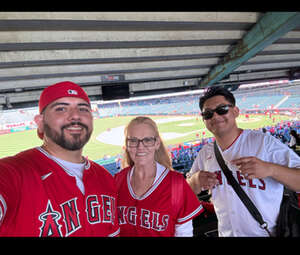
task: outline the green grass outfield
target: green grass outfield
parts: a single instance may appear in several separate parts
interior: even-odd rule
[[[125,125],[133,118],[133,116],[127,117],[114,117],[94,120],[94,131],[89,142],[84,148],[83,154],[93,160],[97,160],[103,158],[104,155],[109,155],[114,156],[122,152],[122,146],[111,145],[102,143],[96,139],[99,134],[109,129]],[[166,132],[185,133],[189,133],[191,134],[174,139],[165,140],[166,145],[178,144],[183,142],[196,140],[196,133],[199,133],[202,139],[202,131],[205,130],[205,137],[209,137],[213,134],[206,130],[201,118],[196,116],[190,116],[192,119],[157,124],[161,133]],[[41,145],[42,141],[37,137],[36,130],[26,131],[0,135],[0,158],[16,154],[20,151],[33,147]],[[276,120],[274,124],[268,116],[260,115],[250,115],[249,121],[246,121],[244,116],[241,116],[237,119],[239,127],[245,129],[254,129],[276,124],[282,120],[289,120],[288,116],[273,115]],[[174,117],[172,116],[153,116],[152,119],[160,119]]]

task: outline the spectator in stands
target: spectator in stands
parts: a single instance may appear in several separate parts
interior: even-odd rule
[[[115,203],[117,194],[113,177],[102,167],[82,156],[82,148],[88,141],[93,130],[93,120],[90,101],[85,91],[73,82],[61,82],[45,88],[40,96],[39,107],[39,113],[34,119],[38,126],[38,136],[44,141],[42,146],[26,150],[14,156],[0,159],[0,236],[52,236],[56,237],[67,236],[114,236],[119,234],[119,228],[116,215]]]
[[[172,171],[171,159],[165,147],[160,135],[156,124],[151,118],[140,116],[131,120],[125,129],[125,136],[126,150],[122,162],[123,170],[115,175],[118,191],[118,212],[120,228],[120,236],[193,236],[193,230],[192,219],[201,213],[203,209],[197,197],[193,192],[182,175],[176,171]]]
[[[270,135],[270,133],[264,126],[262,129],[263,134],[264,133]]]
[[[119,172],[121,169],[121,163],[122,159],[120,154],[118,154],[115,160],[117,172]]]
[[[239,109],[235,104],[235,99],[232,93],[223,88],[217,87],[211,87],[200,99],[199,105],[202,113],[202,117],[207,129],[213,133],[220,151],[226,163],[245,192],[249,195],[267,223],[270,231],[274,234],[278,214],[283,194],[283,185],[295,191],[300,191],[300,159],[296,153],[272,136],[263,134],[262,132],[253,130],[243,130],[237,127],[236,119],[239,115]],[[214,153],[214,148],[213,143],[209,143],[202,148],[193,164],[187,180],[196,194],[204,190],[210,189],[212,196],[212,200],[218,219],[218,226],[219,236],[268,236],[268,234],[255,220],[229,185],[224,174],[216,160]]]
[[[289,142],[289,147],[293,149],[294,150],[296,150],[296,146],[299,145],[300,145],[300,138],[296,131],[293,128],[291,131],[290,129],[290,134],[291,138]]]

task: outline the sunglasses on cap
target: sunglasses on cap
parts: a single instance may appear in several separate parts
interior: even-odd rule
[[[221,105],[216,108],[217,109],[212,110],[210,109],[206,110],[203,112],[201,114],[204,120],[207,120],[212,118],[215,111],[218,115],[224,115],[228,113],[229,109],[229,107],[233,107],[233,105],[229,104],[225,104],[227,105]]]

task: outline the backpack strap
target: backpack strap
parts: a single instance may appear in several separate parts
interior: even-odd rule
[[[243,189],[241,187],[233,176],[231,171],[227,166],[218,148],[216,141],[214,141],[214,150],[217,161],[223,172],[226,178],[238,196],[254,219],[259,223],[261,228],[265,229],[269,236],[272,236],[268,228],[268,224],[264,221],[262,216],[254,204]]]

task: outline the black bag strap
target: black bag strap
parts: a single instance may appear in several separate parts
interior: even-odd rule
[[[219,165],[223,171],[228,181],[231,185],[234,190],[246,207],[255,220],[259,223],[262,228],[266,230],[270,237],[271,236],[272,236],[269,230],[268,231],[268,226],[266,222],[263,220],[262,216],[256,207],[253,203],[248,196],[240,186],[225,163],[223,158],[221,154],[215,140],[214,145],[214,149],[215,155]]]

